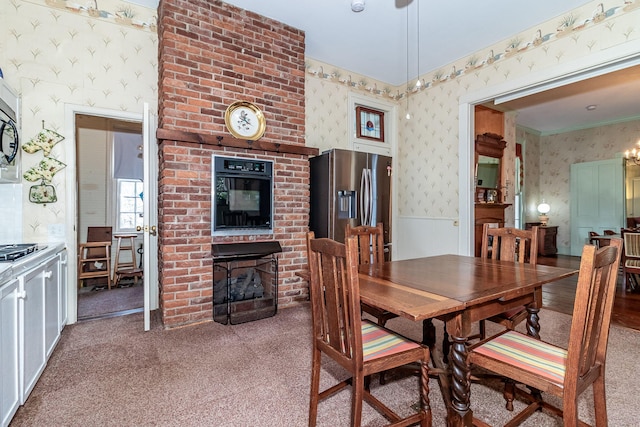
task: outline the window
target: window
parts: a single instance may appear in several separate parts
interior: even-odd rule
[[[123,179],[116,179],[117,195],[116,218],[117,216],[116,226],[117,232],[136,232],[136,226],[143,227],[143,182],[139,180]]]

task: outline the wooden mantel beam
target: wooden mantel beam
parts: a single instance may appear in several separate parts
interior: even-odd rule
[[[158,128],[156,134],[157,140],[167,140],[196,143],[206,145],[247,149],[301,155],[314,156],[319,154],[319,149],[309,147],[259,141],[253,141],[238,139],[228,135],[223,136],[219,135],[214,135]]]

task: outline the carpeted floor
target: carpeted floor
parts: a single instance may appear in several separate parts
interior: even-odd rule
[[[143,298],[144,298],[142,281],[138,279],[138,284],[133,285],[133,281],[123,282],[127,287],[112,288],[110,291],[105,287],[100,290],[94,286],[81,289],[78,294],[78,320],[97,317],[109,314],[143,307]]]
[[[310,373],[310,313],[308,305],[282,310],[274,317],[234,326],[209,322],[166,331],[155,322],[152,331],[142,332],[142,313],[66,326],[59,344],[25,406],[20,407],[11,426],[261,426],[307,426],[308,396]],[[610,337],[607,377],[609,426],[637,426],[640,410],[635,404],[640,377],[635,356],[640,345],[640,332],[613,326]],[[510,414],[505,410],[499,383],[492,383],[494,388],[478,384],[472,384],[472,408],[477,416],[494,425],[505,422]],[[410,377],[381,386],[375,377],[372,381],[372,391],[403,415],[418,398],[417,378]],[[345,390],[320,404],[318,426],[348,426],[350,390]],[[565,345],[569,328],[570,316],[546,310],[541,310],[542,338]],[[430,394],[435,426],[445,426],[445,408],[436,380],[430,380]],[[421,324],[397,318],[390,321],[387,325],[417,340],[421,337]],[[324,359],[321,388],[345,374],[340,367]],[[523,426],[562,426],[560,420],[544,413],[535,413]],[[593,419],[591,392],[587,391],[579,400],[582,420],[591,423]],[[362,426],[378,426],[386,424],[384,419],[365,403]],[[442,323],[436,322],[438,332],[442,331]]]

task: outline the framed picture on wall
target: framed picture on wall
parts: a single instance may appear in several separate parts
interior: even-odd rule
[[[356,134],[357,138],[362,138],[375,141],[384,142],[384,123],[385,115],[383,111],[373,109],[361,106],[356,106]]]

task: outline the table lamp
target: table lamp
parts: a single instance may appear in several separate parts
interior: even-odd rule
[[[539,213],[540,213],[539,217],[540,223],[541,221],[541,226],[547,226],[548,218],[547,214],[550,210],[550,205],[548,204],[543,200],[542,203],[539,204],[537,208]]]

